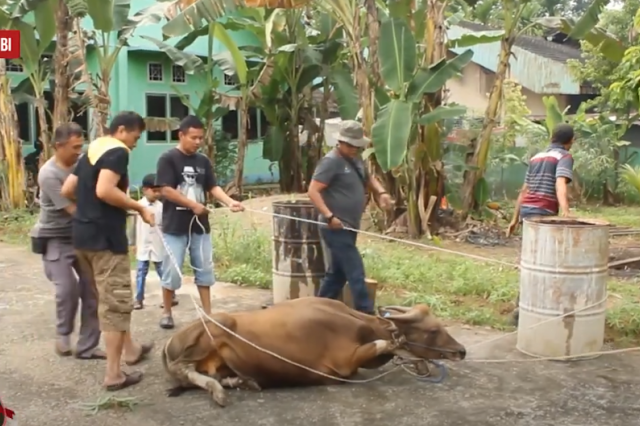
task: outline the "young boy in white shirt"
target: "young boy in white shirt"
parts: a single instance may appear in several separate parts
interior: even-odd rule
[[[138,202],[146,207],[151,208],[155,215],[156,226],[152,227],[142,221],[139,217],[135,216],[135,236],[137,267],[136,282],[136,295],[134,303],[134,309],[143,309],[146,278],[150,268],[150,263],[154,264],[156,272],[161,279],[162,275],[162,259],[165,254],[165,250],[161,235],[162,212],[163,206],[159,199],[160,193],[155,181],[156,179],[155,174],[148,174],[143,178],[142,185],[142,190],[143,196]],[[174,294],[173,307],[179,303]]]

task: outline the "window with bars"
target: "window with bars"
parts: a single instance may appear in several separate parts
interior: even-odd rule
[[[233,86],[237,85],[237,81],[236,80],[235,75],[229,75],[225,73],[224,76],[224,85],[229,86]]]
[[[265,135],[269,126],[268,120],[262,111],[256,108],[250,107],[248,111],[248,120],[247,139],[248,141],[257,140],[263,138]],[[238,139],[240,126],[239,119],[239,114],[237,110],[231,110],[222,117],[221,127],[223,132],[232,140]]]
[[[21,103],[15,105],[16,109],[17,117],[19,128],[19,138],[24,141],[32,142],[31,128],[31,124],[30,103]]]
[[[40,138],[40,129],[41,129],[37,111],[34,104],[24,103],[16,104],[16,108],[20,139],[27,141],[29,145]],[[71,101],[70,108],[72,112],[71,121],[79,124],[87,136],[89,131],[89,112],[87,108],[79,103]],[[45,91],[43,94],[46,104],[46,117],[48,132],[53,133],[52,117],[55,105],[55,99],[52,91]],[[82,98],[82,93],[78,93],[76,99]]]
[[[172,82],[175,83],[186,83],[186,75],[185,71],[183,67],[179,65],[173,65],[172,68]]]
[[[147,117],[165,118],[173,118],[181,120],[189,114],[189,108],[184,104],[178,95],[166,94],[146,94],[146,113]],[[147,141],[154,143],[169,143],[178,141],[178,130],[168,131],[147,131]]]
[[[225,86],[237,86],[239,83],[236,76],[232,75],[224,74],[224,81],[223,81]],[[250,87],[254,85],[256,79],[252,79],[248,81],[248,86]]]
[[[148,81],[153,82],[163,82],[163,66],[161,63],[157,63],[149,62],[147,66],[147,75]]]
[[[24,72],[23,66],[20,64],[14,61],[10,60],[8,60],[6,66],[6,71],[9,72],[20,73]]]

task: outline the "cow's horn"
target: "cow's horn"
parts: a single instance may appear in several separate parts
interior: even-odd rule
[[[411,312],[407,312],[397,315],[391,315],[385,316],[385,319],[392,320],[406,321],[410,322],[411,321],[415,321],[419,320],[422,316],[420,312],[418,311],[409,311]]]
[[[381,309],[386,310],[393,310],[405,313],[411,310],[411,308],[400,306],[390,305],[392,306],[386,306]]]

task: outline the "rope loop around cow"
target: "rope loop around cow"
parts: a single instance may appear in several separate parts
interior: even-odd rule
[[[346,379],[330,375],[290,360],[276,353],[261,347],[257,345],[226,327],[222,324],[214,319],[203,310],[198,304],[194,296],[190,292],[189,295],[199,317],[208,335],[213,342],[215,340],[207,326],[206,320],[208,320],[232,336],[238,339],[259,351],[272,356],[282,361],[318,375],[337,381],[346,383],[359,384],[371,382],[377,380],[398,370],[403,365],[397,365],[393,368],[389,370],[370,378],[364,379]],[[164,237],[160,234],[164,246],[167,253],[173,264],[172,266],[176,271],[181,280],[183,279],[181,268]],[[200,221],[196,219],[196,223],[201,226]]]
[[[192,294],[188,294],[205,329],[210,338],[214,339],[206,324],[207,319],[226,332],[259,351],[265,353],[290,364],[313,373],[336,381],[355,384],[372,382],[392,373],[401,368],[418,380],[433,383],[440,383],[448,377],[447,367],[443,363],[433,360],[422,360],[438,368],[440,375],[432,376],[430,371],[426,375],[411,371],[407,364],[412,362],[408,359],[398,360],[394,368],[373,377],[359,380],[339,378],[313,369],[285,358],[276,353],[260,347],[224,326],[203,311]],[[484,262],[498,263],[504,266],[518,268],[517,265],[498,260],[428,245],[408,240],[404,240],[380,234],[348,228],[348,229],[358,233],[423,248],[475,259]],[[259,210],[245,208],[246,211],[284,218],[326,226],[321,222]],[[545,323],[563,318],[593,307],[606,301],[606,296],[604,300],[527,327],[527,329],[537,327]],[[163,236],[160,233],[162,242],[180,279],[184,279],[181,268]],[[516,362],[557,360],[553,358],[537,358],[529,360],[518,360],[508,359],[492,360],[470,359],[467,361],[483,363],[502,362]],[[593,354],[621,353],[640,350],[640,347],[619,350],[598,352]],[[478,347],[507,337],[515,333],[514,332],[470,346]],[[195,223],[204,228],[196,216],[191,224]],[[562,357],[558,360],[569,361],[576,357]],[[189,236],[189,245],[191,236]]]

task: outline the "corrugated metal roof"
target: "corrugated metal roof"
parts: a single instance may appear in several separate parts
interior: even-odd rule
[[[570,41],[566,44],[562,44],[548,40],[542,36],[538,37],[522,35],[516,38],[515,46],[540,56],[548,59],[563,63],[570,59],[582,60],[580,49],[570,45]],[[498,29],[485,25],[468,21],[461,21],[456,25],[474,31],[494,31]]]

